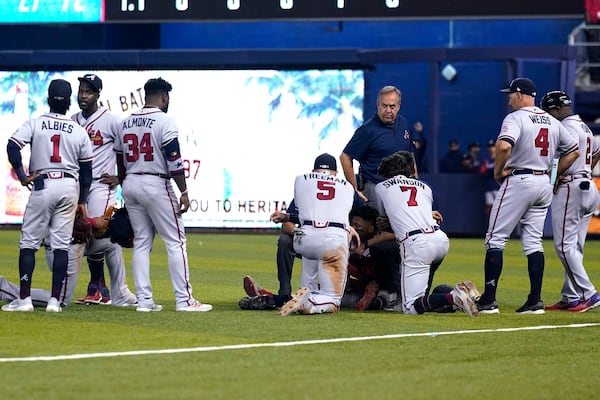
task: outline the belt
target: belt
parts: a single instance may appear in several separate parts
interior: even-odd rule
[[[419,229],[411,231],[407,233],[407,237],[410,237],[415,235],[424,233],[425,234],[429,234],[434,233],[434,232],[439,230],[440,229],[439,226],[434,226],[424,229]]]
[[[139,175],[150,175],[157,176],[164,179],[169,179],[171,178],[169,175],[160,173],[142,172],[140,173],[132,173],[130,174]]]
[[[70,173],[62,171],[52,171],[38,175],[43,179],[58,179],[67,178],[76,179],[76,177]]]
[[[511,174],[512,175],[523,175],[527,174],[538,175],[543,175],[547,174],[547,171],[540,171],[529,169],[514,169]]]
[[[303,225],[310,225],[316,228],[336,227],[337,228],[346,229],[346,224],[334,222],[316,222],[309,220],[305,220],[304,222],[303,220]]]
[[[584,172],[580,172],[582,173],[577,173],[563,176],[561,183],[568,183],[573,181],[577,179],[591,179],[591,174],[586,173]]]

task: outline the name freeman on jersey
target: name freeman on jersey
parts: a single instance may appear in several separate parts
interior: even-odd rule
[[[308,173],[303,175],[305,180],[316,179],[323,181],[330,181],[342,184],[342,185],[346,185],[347,181],[344,180],[332,175],[326,175],[318,173]]]
[[[417,180],[406,178],[392,178],[383,182],[383,186],[386,188],[389,188],[395,185],[404,185],[417,186],[423,189],[425,189],[425,184]]]
[[[134,118],[129,118],[124,120],[123,123],[123,129],[126,129],[134,127],[141,127],[152,128],[152,126],[155,121],[156,120],[146,117],[132,117]]]
[[[551,121],[549,117],[548,116],[538,115],[529,115],[529,117],[533,123],[542,124],[551,125]]]
[[[41,129],[44,130],[48,130],[59,131],[67,133],[72,133],[73,128],[73,124],[67,122],[55,121],[50,121],[42,120],[42,124]]]

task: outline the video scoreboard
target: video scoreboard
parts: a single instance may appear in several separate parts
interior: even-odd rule
[[[478,18],[519,18],[584,17],[583,1],[568,0],[366,0],[0,0],[0,24],[29,23],[63,23],[140,22],[245,21],[276,20],[338,20],[391,19]]]

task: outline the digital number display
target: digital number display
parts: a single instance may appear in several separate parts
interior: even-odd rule
[[[584,16],[583,1],[550,0],[514,0],[492,1],[469,0],[281,0],[111,0],[106,2],[106,22],[138,22],[222,20],[287,20],[291,19],[312,20],[375,19],[477,17],[530,17],[534,18],[558,16]]]
[[[0,23],[5,24],[32,23],[71,23],[94,22],[102,22],[104,19],[104,0],[0,0]]]

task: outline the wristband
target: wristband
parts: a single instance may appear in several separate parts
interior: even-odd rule
[[[185,195],[188,194],[188,189],[186,188],[185,190],[181,192],[181,195]]]

